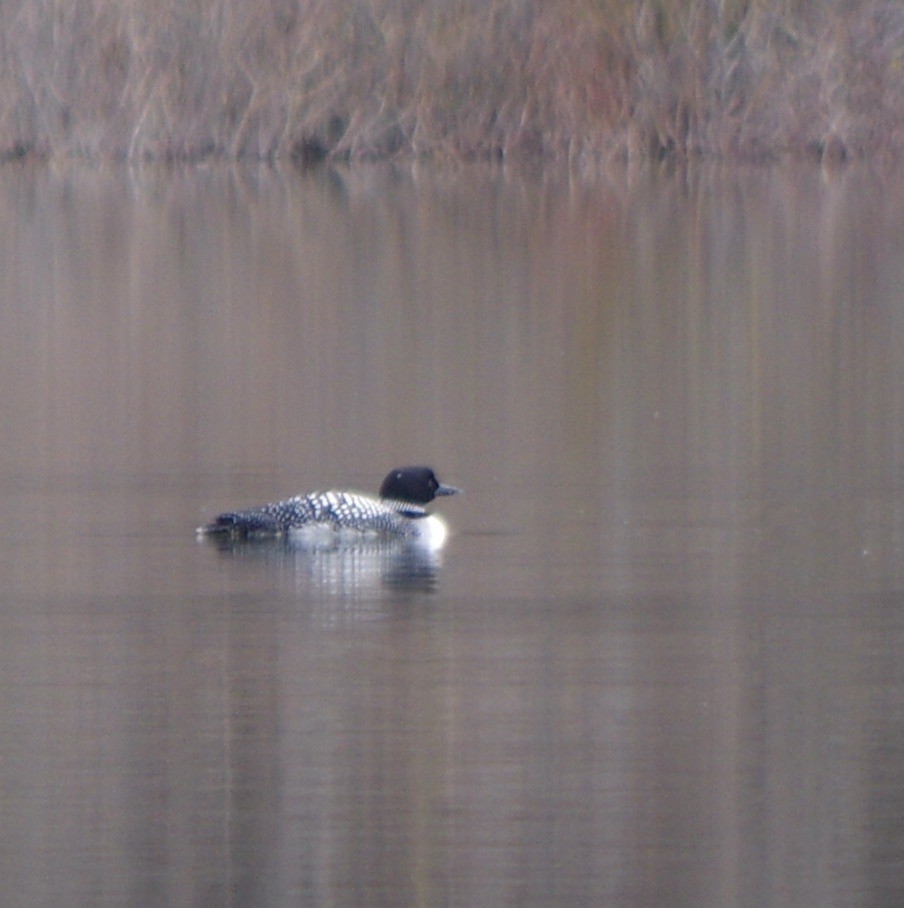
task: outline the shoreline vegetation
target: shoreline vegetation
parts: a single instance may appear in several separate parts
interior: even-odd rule
[[[130,161],[291,160],[305,167],[323,160],[366,161],[406,158],[461,161],[543,160],[589,167],[616,160],[711,159],[765,161],[791,156],[834,162],[863,158],[899,158],[904,150],[904,4],[897,0],[315,0],[46,0],[24,0],[0,5],[0,160],[57,158]]]

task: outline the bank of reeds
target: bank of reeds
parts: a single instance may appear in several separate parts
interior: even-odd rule
[[[904,151],[904,3],[894,0],[384,0],[13,0],[0,4],[0,154],[7,158],[29,155],[145,159],[378,159],[402,155],[491,159],[529,157],[589,162],[615,157],[710,156],[760,159],[791,153],[844,158]]]

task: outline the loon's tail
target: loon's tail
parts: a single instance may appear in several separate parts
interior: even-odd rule
[[[263,537],[276,535],[282,530],[277,521],[271,516],[259,511],[241,511],[220,514],[212,523],[197,528],[196,532],[198,536],[232,537],[242,539],[252,537]]]

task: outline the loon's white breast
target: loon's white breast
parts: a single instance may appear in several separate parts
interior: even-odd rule
[[[409,538],[420,546],[432,551],[443,547],[448,535],[448,527],[444,520],[437,515],[430,514],[422,518],[412,521],[412,532]]]

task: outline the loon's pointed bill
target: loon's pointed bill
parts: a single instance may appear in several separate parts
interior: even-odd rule
[[[355,492],[334,490],[306,494],[248,509],[220,514],[213,523],[197,528],[200,536],[224,536],[241,539],[283,536],[301,537],[312,532],[332,532],[348,540],[349,536],[370,539],[383,537],[425,541],[433,547],[445,540],[448,530],[440,518],[427,512],[425,506],[436,498],[460,493],[461,489],[440,483],[432,469],[424,465],[395,468],[383,479],[378,498]]]

